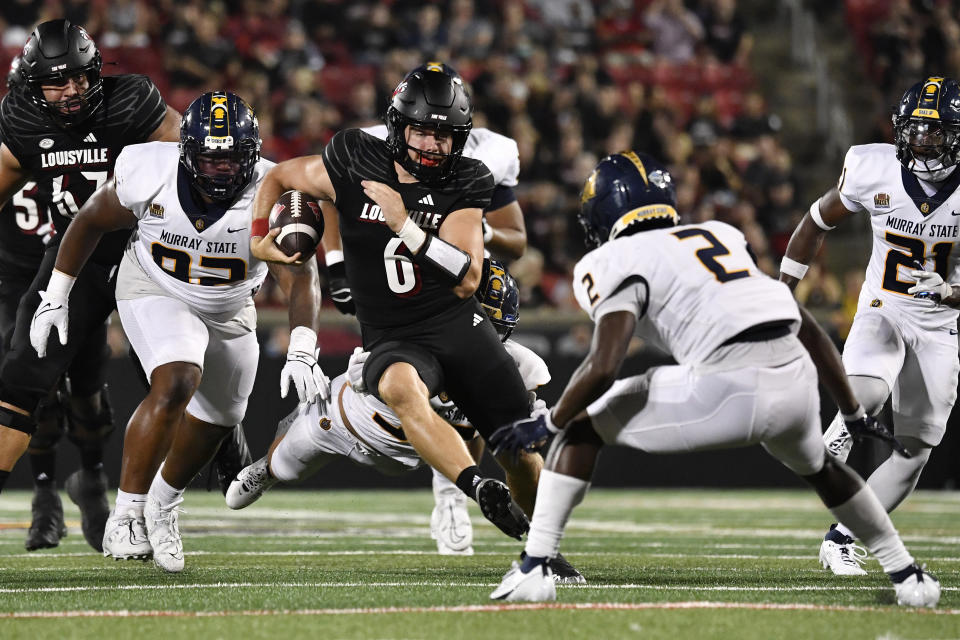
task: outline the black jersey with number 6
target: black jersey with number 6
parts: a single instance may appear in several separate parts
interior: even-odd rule
[[[379,206],[365,195],[361,180],[371,180],[384,183],[399,193],[411,219],[427,233],[437,235],[444,220],[454,211],[471,208],[485,209],[488,205],[494,186],[493,176],[481,161],[464,157],[459,160],[452,176],[441,185],[399,182],[390,149],[384,141],[357,129],[347,129],[335,135],[323,152],[324,163],[335,190],[347,276],[357,308],[357,317],[364,326],[383,328],[403,326],[428,319],[454,306],[473,302],[472,298],[462,299],[454,294],[449,285],[427,276],[412,259],[409,249],[385,223]]]
[[[55,123],[45,110],[36,106],[24,93],[24,89],[13,89],[0,104],[0,138],[30,176],[30,181],[11,201],[18,214],[15,219],[5,215],[0,230],[0,252],[15,255],[20,252],[10,244],[24,241],[23,234],[13,228],[23,219],[24,223],[49,217],[57,231],[56,242],[61,238],[70,222],[93,192],[111,177],[116,158],[125,145],[143,143],[164,120],[166,105],[154,83],[144,75],[126,74],[103,77],[104,102],[87,121],[65,128]],[[90,259],[101,264],[119,264],[130,231],[119,231],[105,235]]]

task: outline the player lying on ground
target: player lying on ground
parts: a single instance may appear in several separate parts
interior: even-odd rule
[[[552,434],[557,434],[547,456],[522,563],[516,563],[490,597],[494,599],[539,601],[557,598],[550,568],[571,512],[585,497],[600,448],[606,444],[619,444],[655,454],[759,445],[812,485],[831,512],[856,532],[892,579],[900,605],[933,606],[939,601],[940,583],[916,565],[875,495],[852,470],[829,454],[820,436],[817,376],[813,362],[796,335],[802,318],[788,288],[759,271],[740,231],[719,221],[679,226],[674,185],[668,172],[648,155],[628,151],[603,159],[585,183],[578,218],[584,228],[589,252],[576,264],[573,283],[577,300],[596,323],[590,352],[574,374],[553,410],[500,428],[488,441],[494,452],[517,452],[541,446]],[[678,365],[654,367],[641,375],[616,380],[633,333],[638,328],[676,358]],[[873,419],[863,415],[856,425],[876,429]]]

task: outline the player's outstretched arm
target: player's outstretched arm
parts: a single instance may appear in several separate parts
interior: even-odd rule
[[[798,304],[801,317],[801,325],[797,336],[810,355],[817,369],[819,378],[843,415],[852,415],[856,413],[860,405],[847,379],[840,354],[830,338],[809,311],[802,305]]]
[[[790,238],[786,252],[781,264],[779,279],[793,290],[806,273],[808,266],[819,250],[828,231],[832,230],[845,218],[855,213],[846,208],[841,200],[837,189],[833,188],[812,204],[810,209],[804,216]]]
[[[327,173],[321,154],[296,158],[277,164],[270,170],[259,184],[254,202],[251,226],[251,239],[250,248],[253,256],[267,262],[291,264],[301,259],[299,253],[289,256],[283,253],[275,243],[275,239],[280,229],[269,231],[268,218],[273,206],[283,193],[290,190],[299,190],[320,201],[336,201],[336,192]]]

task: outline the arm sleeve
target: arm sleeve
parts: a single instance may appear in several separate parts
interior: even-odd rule
[[[486,211],[493,211],[508,205],[517,200],[516,195],[511,187],[505,186],[498,184],[494,188],[489,206],[486,209]]]
[[[462,196],[454,205],[451,209],[455,211],[460,209],[477,208],[484,210],[490,209],[489,208],[495,185],[492,175],[487,167],[481,162],[476,162],[476,172],[473,176],[472,180],[463,192]]]
[[[335,191],[339,194],[347,191],[341,187],[349,178],[352,167],[351,155],[349,151],[354,145],[350,142],[356,138],[355,134],[357,130],[342,130],[335,135],[323,150],[322,155],[326,170],[333,184]]]
[[[137,172],[137,154],[131,150],[135,147],[131,145],[124,148],[118,156],[115,163],[114,171],[115,188],[119,202],[140,219],[144,218],[145,209],[141,201],[142,196],[138,197],[138,192],[142,190],[137,188],[138,179]]]
[[[167,106],[155,84],[145,75],[134,75],[118,86],[113,101],[119,105],[126,116],[129,124],[126,131],[126,138],[128,144],[145,142],[149,137],[162,123],[166,115]]]
[[[626,279],[608,296],[595,305],[590,312],[591,318],[595,323],[604,315],[618,311],[627,311],[639,318],[645,314],[648,295],[648,286],[646,280],[640,276],[631,276]]]

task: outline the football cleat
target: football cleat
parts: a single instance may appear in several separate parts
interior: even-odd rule
[[[514,561],[510,569],[504,576],[500,585],[488,596],[493,600],[532,602],[551,601],[556,600],[556,587],[552,572],[547,562],[534,567],[529,573],[523,573],[519,563]]]
[[[856,576],[867,575],[867,573],[860,565],[864,564],[867,553],[866,549],[855,544],[851,540],[847,543],[839,543],[829,540],[824,540],[821,545],[819,559],[823,568],[829,568],[834,575]]]
[[[558,553],[557,556],[549,561],[550,568],[552,572],[554,581],[558,584],[585,584],[586,581],[583,575],[574,567],[566,559],[563,555]]]
[[[845,424],[842,419],[835,419],[823,435],[823,440],[830,454],[845,463],[849,455],[853,445],[853,440]]]
[[[112,557],[116,560],[136,559],[147,560],[154,554],[148,538],[145,521],[143,515],[138,516],[131,508],[121,512],[115,511],[111,514],[106,523],[102,544],[102,548],[104,557]]]
[[[62,502],[54,482],[50,481],[39,485],[35,485],[31,506],[32,512],[32,519],[25,543],[26,551],[58,547],[60,539],[68,535],[64,520]]]
[[[520,508],[512,499],[508,487],[502,482],[493,478],[485,478],[478,483],[475,489],[475,498],[484,516],[508,536],[518,539],[529,530],[529,522],[526,516]]]
[[[150,545],[153,550],[153,557],[155,565],[167,572],[174,573],[182,571],[184,567],[184,556],[181,535],[179,529],[178,518],[180,510],[179,506],[183,501],[182,496],[167,505],[161,505],[156,498],[148,493],[144,514],[146,529]]]
[[[254,462],[246,439],[242,424],[238,424],[222,442],[210,465],[210,474],[208,478],[207,489],[210,490],[210,478],[215,474],[220,491],[226,496],[228,488],[240,470]]]
[[[230,484],[225,495],[226,505],[232,509],[241,509],[251,504],[261,497],[268,489],[279,481],[269,474],[267,456],[240,470],[236,478]]]
[[[81,469],[76,471],[68,477],[65,483],[65,488],[69,497],[78,507],[81,513],[81,524],[84,537],[89,545],[98,551],[103,551],[103,541],[106,524],[110,514],[110,509],[106,494],[107,486],[107,475],[101,470],[89,470]]]
[[[897,578],[902,578],[899,582],[895,581],[894,585],[898,605],[905,606],[934,608],[938,602],[941,592],[941,587],[937,579],[928,573],[922,568],[914,564],[906,570],[896,573]],[[902,577],[905,572],[907,577]],[[895,580],[894,576],[890,578]]]
[[[467,507],[467,496],[458,488],[447,480],[446,486],[439,486],[435,475],[433,484],[434,490],[435,504],[431,517],[431,536],[437,543],[438,553],[442,555],[473,555],[474,551],[472,547],[473,531]]]

